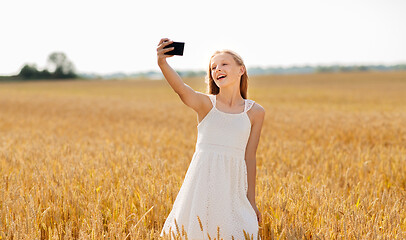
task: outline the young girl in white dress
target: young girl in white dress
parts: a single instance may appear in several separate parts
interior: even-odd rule
[[[216,51],[210,60],[207,78],[210,92],[206,94],[194,90],[183,82],[179,75],[171,68],[166,59],[171,56],[163,54],[174,49],[164,47],[173,42],[166,38],[162,38],[159,43],[157,50],[157,58],[158,64],[165,78],[184,104],[196,111],[198,120],[197,128],[198,133],[195,151],[185,177],[184,181],[176,198],[171,211],[164,224],[161,234],[186,235],[188,239],[208,239],[208,235],[213,239],[219,235],[224,239],[244,239],[248,236],[255,239],[259,238],[259,224],[261,220],[261,214],[256,206],[255,195],[256,173],[256,152],[265,115],[263,107],[251,100],[247,99],[248,78],[245,66],[240,56],[230,50]],[[182,227],[186,233],[182,232]]]

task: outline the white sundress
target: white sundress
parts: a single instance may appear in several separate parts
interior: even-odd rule
[[[251,130],[251,123],[247,113],[253,105],[255,101],[246,99],[244,111],[236,114],[222,112],[216,108],[216,95],[208,95],[214,106],[197,126],[198,133],[195,151],[181,187],[173,205],[172,209],[164,224],[161,235],[168,234],[170,229],[176,234],[175,218],[180,231],[182,234],[182,224],[187,234],[188,239],[208,239],[208,233],[212,238],[217,237],[217,227],[220,227],[220,237],[226,240],[231,239],[245,239],[243,230],[251,236],[257,239],[259,227],[256,214],[247,197],[248,184],[247,179],[247,171],[245,159],[245,150]],[[198,215],[202,224],[203,230],[202,232],[198,219]]]

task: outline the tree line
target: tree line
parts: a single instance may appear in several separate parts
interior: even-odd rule
[[[63,52],[54,52],[49,55],[47,61],[47,69],[39,70],[35,64],[25,64],[17,75],[13,76],[0,76],[0,80],[15,79],[25,80],[56,79],[54,80],[63,79],[86,78],[101,78],[105,79],[118,78],[163,78],[162,74],[158,71],[153,71],[141,72],[132,74],[116,73],[104,75],[83,73],[78,75],[73,64]],[[342,65],[312,66],[308,65],[301,66],[279,67],[250,67],[248,70],[249,75],[283,74],[303,74],[337,72],[353,72],[376,71],[406,71],[406,64],[398,64],[396,65],[352,65],[348,66]],[[184,77],[189,77],[204,76],[207,71],[201,70],[199,71],[178,71],[178,74]]]
[[[67,57],[63,52],[54,52],[49,55],[47,60],[48,68],[43,70],[39,70],[35,64],[25,64],[21,69],[18,75],[11,77],[13,78],[26,80],[39,79],[66,79],[77,78],[79,77],[76,72],[75,68],[73,64]]]

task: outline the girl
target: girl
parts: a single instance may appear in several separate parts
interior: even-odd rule
[[[177,227],[182,233],[182,225],[189,239],[205,239],[209,235],[214,238],[220,231],[220,236],[224,239],[244,239],[246,235],[253,236],[257,240],[258,232],[258,225],[261,221],[261,214],[256,205],[255,199],[256,165],[256,152],[264,119],[265,112],[263,108],[252,100],[247,99],[247,82],[248,78],[245,66],[240,56],[230,50],[218,51],[211,57],[207,75],[209,94],[195,91],[183,82],[179,75],[168,64],[166,58],[173,56],[163,54],[174,49],[172,48],[163,48],[174,41],[164,38],[159,41],[157,52],[157,58],[158,64],[165,78],[184,104],[196,111],[198,119],[198,135],[194,154],[182,185],[169,215],[164,224],[161,235],[177,233]]]

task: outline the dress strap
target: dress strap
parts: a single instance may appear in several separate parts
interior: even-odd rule
[[[249,99],[245,99],[245,108],[244,112],[246,112],[250,110],[253,105],[254,105],[255,101]]]
[[[216,103],[216,95],[208,94],[209,97],[214,107],[215,107]]]

